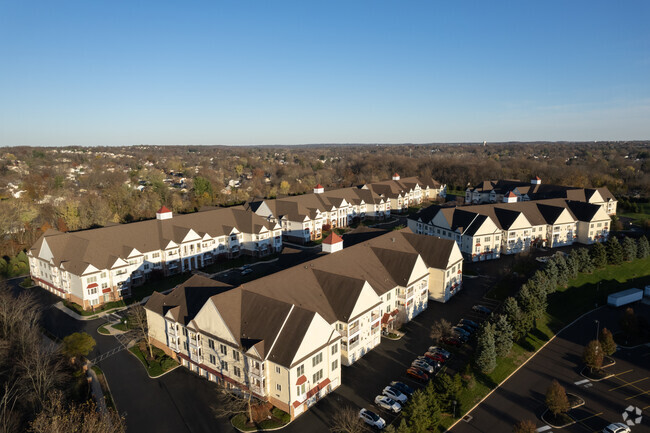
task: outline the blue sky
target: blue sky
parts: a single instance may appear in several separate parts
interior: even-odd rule
[[[249,144],[453,142],[519,140],[615,140],[650,139],[650,7],[649,1],[474,1],[227,1],[5,1],[0,2],[0,145]]]

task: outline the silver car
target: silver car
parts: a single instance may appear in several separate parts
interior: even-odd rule
[[[395,401],[388,397],[383,395],[379,395],[375,397],[375,404],[384,409],[391,411],[398,414],[401,410],[401,405]]]
[[[359,417],[367,424],[382,430],[386,425],[385,420],[378,415],[371,411],[367,409],[361,409],[359,413]]]

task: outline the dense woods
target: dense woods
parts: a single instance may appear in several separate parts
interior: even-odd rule
[[[166,146],[34,148],[28,147],[3,148],[0,155],[0,256],[4,256],[5,268],[20,251],[29,246],[48,228],[69,231],[152,218],[163,203],[176,212],[192,212],[204,205],[232,205],[257,197],[273,197],[310,192],[315,184],[320,183],[329,189],[388,179],[394,171],[403,176],[427,176],[447,184],[450,189],[461,189],[485,179],[505,178],[526,180],[537,174],[546,183],[591,187],[607,186],[621,201],[623,208],[633,208],[650,198],[650,142],[599,142],[595,143],[535,143],[392,145],[335,145],[240,147],[214,146]],[[14,267],[20,267],[20,260],[14,259]]]

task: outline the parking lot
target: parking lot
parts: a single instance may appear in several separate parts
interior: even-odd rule
[[[611,423],[623,421],[626,409],[630,408],[636,415],[636,407],[641,411],[641,424],[630,427],[633,433],[650,432],[650,347],[642,346],[631,349],[620,348],[613,356],[616,363],[606,369],[614,376],[598,382],[590,381],[580,374],[583,368],[582,353],[587,342],[595,338],[598,326],[604,326],[616,333],[622,309],[603,307],[586,315],[562,332],[530,361],[474,410],[470,414],[472,418],[469,422],[459,422],[451,431],[455,433],[511,431],[513,425],[520,420],[526,419],[535,420],[539,432],[568,432],[572,433],[601,432],[603,428]],[[547,388],[554,378],[568,391],[585,399],[585,405],[570,412],[576,423],[562,429],[553,428],[542,421],[541,416],[546,409],[544,401]],[[634,307],[639,315],[650,315],[650,306],[637,303]],[[631,417],[628,411],[627,420]]]

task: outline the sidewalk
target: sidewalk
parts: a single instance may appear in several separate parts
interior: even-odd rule
[[[90,361],[86,361],[87,371],[87,375],[90,379],[91,392],[96,402],[98,410],[102,413],[107,413],[107,408],[102,388],[98,378],[95,372],[91,367]]]
[[[69,316],[77,320],[85,321],[89,321],[97,319],[113,313],[125,310],[129,308],[129,306],[121,307],[97,313],[93,315],[87,316],[83,316],[71,310],[64,305],[62,301],[60,301],[53,305],[53,306]]]

